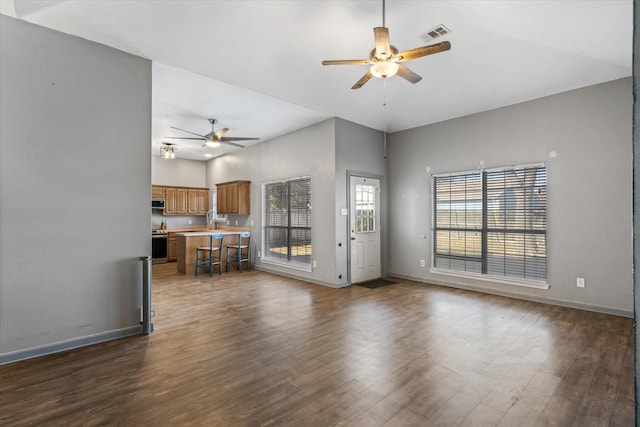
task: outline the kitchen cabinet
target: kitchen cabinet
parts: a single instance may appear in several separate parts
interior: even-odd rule
[[[162,215],[206,215],[209,209],[209,188],[170,187],[152,186],[152,195],[160,192],[154,193],[154,187],[162,189],[163,197],[165,200],[165,208]]]
[[[217,213],[222,214],[227,213],[227,195],[226,186],[220,184],[215,185],[217,189],[216,193],[217,205]]]
[[[199,210],[198,209],[198,190],[193,189],[189,189],[188,191],[188,195],[187,212],[190,214],[198,214]]]
[[[206,215],[209,210],[209,190],[207,189],[201,189],[197,191],[198,214],[202,214]]]
[[[158,186],[152,186],[152,199],[164,199],[165,197],[165,191],[164,187]]]
[[[167,248],[167,261],[169,262],[173,262],[177,261],[177,240],[176,233],[169,233],[168,235]]]
[[[177,188],[171,187],[166,187],[164,193],[165,191],[165,208],[163,212],[164,215],[173,215],[177,214]]]
[[[209,191],[201,189],[188,189],[188,204],[187,208],[189,214],[195,215],[199,215],[206,214],[209,209]]]
[[[180,215],[184,215],[188,214],[188,189],[184,188],[179,188],[176,190],[177,204],[176,213]]]
[[[217,214],[227,214],[246,215],[250,214],[250,181],[233,181],[229,182],[216,184],[217,192]]]

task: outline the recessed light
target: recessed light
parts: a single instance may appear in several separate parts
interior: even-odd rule
[[[213,157],[213,155],[209,153],[205,154],[205,157],[209,157],[207,158]]]

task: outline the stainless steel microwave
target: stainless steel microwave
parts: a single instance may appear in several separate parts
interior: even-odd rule
[[[165,199],[152,199],[152,209],[164,209],[165,207]]]

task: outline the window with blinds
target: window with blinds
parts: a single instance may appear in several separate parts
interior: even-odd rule
[[[438,175],[432,176],[433,211],[433,267],[447,270],[467,272],[539,282],[546,282],[546,165],[527,165],[512,167]]]
[[[263,188],[264,200],[264,220],[263,259],[305,268],[310,268],[312,251],[311,240],[311,179],[306,177],[264,184]]]

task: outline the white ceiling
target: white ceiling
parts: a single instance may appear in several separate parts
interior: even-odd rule
[[[424,79],[415,86],[396,76],[387,80],[373,79],[358,91],[349,89],[367,71],[367,66],[321,66],[322,59],[366,59],[374,44],[372,27],[382,25],[382,0],[229,0],[207,1],[101,0],[81,1],[59,0],[1,0],[1,13],[107,45],[153,60],[153,90],[152,153],[158,155],[161,141],[171,141],[167,136],[189,136],[169,128],[174,126],[204,134],[210,131],[208,116],[220,120],[215,129],[230,128],[226,136],[260,137],[261,142],[333,116],[391,133],[632,75],[633,0],[424,1],[386,0],[386,22],[392,43],[401,51],[424,45],[419,35],[441,23],[453,31],[442,39],[452,42],[452,50],[406,63]],[[197,141],[173,141],[178,143],[177,157],[204,160],[205,151],[217,156],[236,149],[230,146],[203,149]]]

